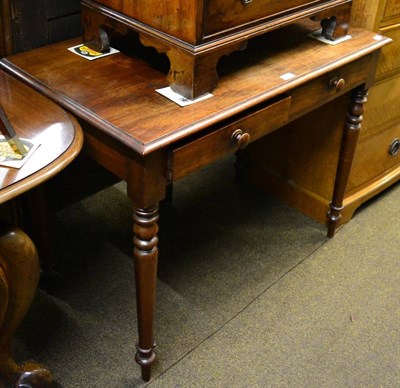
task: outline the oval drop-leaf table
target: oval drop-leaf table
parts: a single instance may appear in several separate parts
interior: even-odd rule
[[[77,156],[82,147],[83,141],[82,130],[74,118],[53,102],[0,70],[0,104],[18,137],[40,145],[30,156],[21,168],[0,166],[0,204],[12,199],[44,182],[62,170]],[[0,222],[0,387],[46,387],[51,385],[52,375],[46,368],[33,362],[28,362],[18,365],[13,359],[11,353],[11,343],[13,335],[27,311],[33,299],[39,279],[39,261],[35,245],[25,233],[16,227]]]

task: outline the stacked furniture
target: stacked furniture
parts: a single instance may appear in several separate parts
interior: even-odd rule
[[[347,34],[352,0],[292,0],[288,1],[274,0],[255,1],[251,0],[219,0],[215,1],[193,0],[171,0],[167,2],[148,0],[138,0],[134,2],[115,0],[82,0],[83,36],[85,44],[98,51],[107,51],[113,36],[117,33],[126,34],[127,30],[135,31],[144,45],[153,47],[167,55],[170,62],[168,81],[173,90],[189,99],[193,99],[213,90],[218,83],[217,64],[221,57],[246,48],[249,39],[308,17],[321,21],[322,33],[327,39],[334,40]]]
[[[127,183],[127,194],[132,203],[133,235],[138,334],[136,357],[145,381],[151,379],[151,368],[156,359],[154,327],[157,277],[159,203],[165,199],[172,183],[228,154],[238,154],[238,174],[268,188],[327,224],[328,236],[332,237],[345,216],[349,178],[359,136],[368,89],[373,81],[380,51],[391,40],[362,29],[349,29],[353,38],[333,46],[311,39],[309,35],[322,25],[322,34],[331,41],[347,34],[352,0],[271,0],[260,2],[249,0],[173,0],[166,2],[143,0],[132,2],[117,0],[82,0],[83,10],[84,44],[106,51],[116,37],[129,40],[132,36],[168,56],[171,66],[168,77],[154,64],[127,50],[89,62],[67,50],[80,42],[73,40],[15,55],[0,61],[0,68],[51,99],[78,118],[85,134],[84,154]],[[167,85],[191,100],[213,90],[213,96],[182,108],[155,91]],[[245,56],[237,52],[248,44]]]
[[[331,138],[336,140],[336,154],[326,159],[321,153],[320,165],[335,160],[332,176],[334,189],[330,193],[329,217],[325,216],[329,237],[333,235],[340,219],[344,195],[359,133],[366,93],[372,81],[380,51],[391,40],[384,38],[376,41],[375,34],[361,29],[352,29],[353,38],[332,47],[307,36],[318,27],[318,23],[296,23],[258,37],[247,49],[246,56],[235,53],[224,62],[221,79],[212,97],[182,108],[154,90],[168,85],[165,74],[140,58],[122,52],[89,62],[67,50],[78,41],[69,41],[19,54],[0,61],[1,68],[47,96],[78,117],[85,134],[84,153],[127,183],[127,193],[132,203],[135,279],[137,303],[138,337],[136,359],[141,367],[143,381],[151,378],[151,367],[156,360],[154,327],[158,257],[158,236],[159,204],[166,196],[170,184],[226,155],[249,150],[248,156],[256,159],[266,151],[253,146],[279,132],[283,126],[297,122],[300,117],[312,114],[319,129],[321,142],[309,141],[309,149],[314,153],[320,153]]]

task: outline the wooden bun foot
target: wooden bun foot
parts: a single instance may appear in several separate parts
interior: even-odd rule
[[[24,362],[20,367],[18,372],[16,376],[14,388],[19,388],[47,388],[54,387],[52,376],[49,370],[43,366],[39,364],[32,362]]]
[[[23,388],[40,388],[51,387],[52,378],[50,372],[43,366],[30,362],[19,365],[13,360],[11,353],[11,344],[13,335],[26,313],[33,299],[39,279],[39,262],[37,252],[33,243],[27,235],[17,228],[9,225],[0,224],[0,388],[18,387]]]

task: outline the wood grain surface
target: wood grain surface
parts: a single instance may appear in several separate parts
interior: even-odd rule
[[[155,89],[167,86],[164,73],[140,59],[120,53],[93,61],[88,61],[66,50],[79,41],[69,41],[24,53],[1,60],[0,66],[19,76],[35,88],[51,97],[72,112],[140,154],[148,153],[203,130],[228,118],[245,111],[284,93],[333,69],[351,62],[387,44],[389,39],[374,40],[375,34],[358,29],[351,30],[352,39],[335,46],[326,45],[310,38],[306,35],[313,30],[309,26],[295,25],[273,32],[252,42],[245,55],[238,53],[225,58],[221,64],[221,79],[211,98],[183,108],[155,92]],[[295,76],[289,80],[279,78],[288,72]],[[291,39],[285,39],[291,32]]]

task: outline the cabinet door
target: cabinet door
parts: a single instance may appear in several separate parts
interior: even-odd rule
[[[364,119],[362,123],[361,138],[368,137],[381,131],[399,124],[400,122],[400,95],[398,91],[400,90],[400,74],[377,83],[371,88],[365,110]]]
[[[324,3],[323,1],[297,0],[288,0],[284,1],[280,0],[247,1],[245,0],[210,0],[205,2],[204,18],[205,24],[204,30],[206,36],[229,30],[261,19],[266,20],[278,19],[295,12]]]
[[[346,192],[351,193],[367,184],[397,168],[400,164],[400,154],[397,149],[400,136],[400,123],[378,133],[374,133],[369,137],[361,139],[357,146],[357,152],[354,161],[350,178]]]
[[[397,73],[400,73],[400,24],[395,25],[379,29],[379,33],[394,40],[393,42],[382,49],[380,57],[376,75],[376,79],[380,79],[391,76]]]

